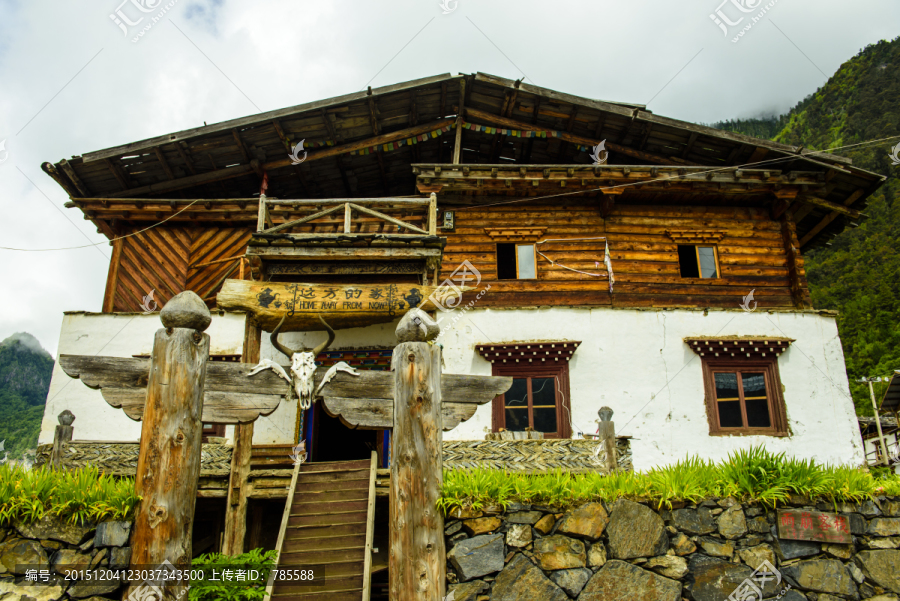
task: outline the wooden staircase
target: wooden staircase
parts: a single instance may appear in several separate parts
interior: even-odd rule
[[[341,601],[369,601],[374,519],[377,455],[374,451],[370,460],[321,463],[306,463],[295,466],[277,544],[278,555],[277,566],[279,570],[312,570],[313,580],[273,581],[267,588],[266,601],[309,601],[316,600]]]

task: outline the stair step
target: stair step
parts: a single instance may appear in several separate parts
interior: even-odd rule
[[[310,503],[337,502],[363,500],[368,500],[368,487],[364,488],[343,490],[313,491],[304,490],[302,494],[296,494],[294,500],[294,505]]]
[[[291,508],[291,516],[308,515],[325,515],[335,513],[342,513],[367,510],[368,504],[368,499],[363,500],[345,501],[315,502],[295,502]]]
[[[336,525],[313,525],[290,527],[285,531],[284,541],[301,540],[343,536],[366,535],[366,523],[363,521],[354,523],[344,523]]]
[[[362,586],[360,588],[352,591],[332,592],[313,592],[305,594],[301,593],[273,594],[272,601],[294,601],[292,600],[302,601],[360,601],[362,593]]]
[[[364,558],[365,549],[363,545],[358,547],[348,549],[299,551],[289,552],[283,551],[279,557],[279,565],[286,566],[296,566],[299,568],[313,568],[323,565],[329,565],[334,563],[355,561],[361,564]]]
[[[348,523],[365,523],[367,519],[367,512],[366,510],[351,512],[335,512],[327,514],[290,516],[288,523],[288,529],[295,526],[318,525],[338,525]]]
[[[338,462],[326,462],[304,463],[301,465],[300,472],[303,473],[342,470],[354,470],[363,469],[367,471],[370,469],[370,459],[365,460]]]
[[[301,551],[331,550],[344,548],[365,547],[365,531],[363,530],[360,534],[325,537],[319,538],[284,540],[282,546],[282,552],[285,553]]]
[[[298,493],[303,493],[300,483],[325,482],[341,482],[351,480],[364,480],[368,482],[369,478],[369,469],[363,470],[353,470],[320,472],[301,472],[298,476],[298,484],[297,489]]]
[[[302,483],[302,490],[304,493],[311,492],[333,492],[351,490],[357,490],[361,489],[367,491],[369,487],[369,479],[359,479],[357,480],[314,482],[306,482]],[[301,485],[298,478],[298,491]]]

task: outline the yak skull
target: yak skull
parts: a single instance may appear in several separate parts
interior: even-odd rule
[[[315,357],[321,352],[330,346],[335,337],[333,329],[319,316],[329,334],[328,340],[310,351],[295,351],[284,346],[278,342],[277,337],[286,318],[286,314],[270,336],[273,346],[291,359],[291,370],[293,385],[299,399],[301,409],[307,409],[311,406],[314,396]]]

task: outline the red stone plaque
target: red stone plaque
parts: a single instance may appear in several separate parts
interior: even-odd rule
[[[780,510],[777,514],[777,527],[778,537],[782,539],[809,541],[840,544],[852,544],[852,539],[848,517],[836,514],[797,510]]]

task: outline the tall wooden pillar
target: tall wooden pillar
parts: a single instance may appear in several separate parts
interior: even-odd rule
[[[407,313],[398,325],[397,332],[400,343],[394,350],[392,365],[395,374],[392,446],[390,512],[390,556],[389,563],[390,599],[394,601],[439,601],[443,600],[446,577],[443,517],[436,504],[440,495],[442,479],[441,348],[425,341],[435,339],[440,331],[438,325],[423,311],[415,309]]]
[[[254,422],[243,424],[236,424],[234,432],[233,452],[225,514],[225,527],[222,553],[231,556],[238,555],[244,552],[249,489],[248,479],[250,468]],[[252,317],[247,317],[242,358],[242,362],[253,364],[259,362],[260,353],[261,329]]]
[[[792,213],[789,208],[781,217],[781,228],[782,238],[786,254],[789,279],[793,305],[798,309],[806,309],[811,308],[809,292],[802,287],[801,277],[804,273],[804,262],[799,250],[800,246],[796,233],[796,226],[793,220]]]
[[[142,498],[135,521],[131,565],[145,569],[169,561],[178,569],[190,568],[192,556],[192,530],[201,460],[202,412],[204,388],[210,341],[208,334],[203,333],[211,321],[209,310],[197,294],[186,290],[172,298],[159,315],[165,328],[156,331],[152,352],[141,436],[141,448],[137,466],[136,491]],[[165,599],[176,598],[184,591],[177,582],[165,585]]]

